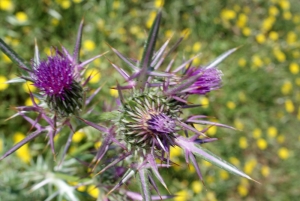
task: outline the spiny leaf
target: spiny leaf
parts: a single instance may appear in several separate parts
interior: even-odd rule
[[[234,48],[227,51],[218,57],[213,61],[209,64],[205,66],[207,67],[204,68],[209,69],[215,67],[220,63],[226,58],[238,49],[239,47],[235,48]]]
[[[139,177],[138,175],[140,189],[142,193],[143,200],[146,201],[151,201],[151,192],[150,192],[148,176],[149,173],[147,169],[142,168],[138,171],[139,175]]]
[[[158,35],[159,27],[162,15],[162,14],[161,10],[157,15],[153,24],[150,31],[149,36],[145,45],[145,46],[142,59],[140,64],[141,70],[141,71],[138,78],[137,79],[137,89],[141,89],[143,92],[148,77],[147,73],[148,71],[152,71],[154,69],[151,69],[151,62],[154,51],[155,46]]]
[[[26,70],[24,71],[31,71],[31,67],[29,67],[19,55],[13,50],[0,38],[0,48],[10,59],[21,67],[21,69],[25,69],[22,71]]]

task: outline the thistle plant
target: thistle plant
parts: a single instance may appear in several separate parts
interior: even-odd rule
[[[36,130],[4,154],[0,160],[8,156],[29,141],[44,133],[47,135],[53,154],[55,154],[54,143],[54,137],[65,127],[69,128],[70,134],[64,149],[62,159],[63,159],[71,143],[74,132],[83,127],[82,122],[86,126],[97,129],[101,138],[101,147],[93,154],[94,158],[88,166],[92,175],[96,171],[97,187],[106,193],[100,199],[105,200],[119,200],[123,199],[144,200],[160,200],[174,197],[174,195],[161,196],[156,180],[169,191],[166,183],[160,173],[158,168],[169,168],[176,163],[171,160],[170,153],[171,147],[179,146],[185,154],[185,160],[187,164],[192,163],[200,180],[204,181],[196,157],[201,158],[236,175],[252,180],[250,177],[235,167],[204,148],[204,143],[216,142],[217,138],[210,138],[204,133],[213,126],[235,129],[223,124],[209,121],[207,116],[202,114],[186,116],[184,111],[201,105],[189,103],[189,96],[194,95],[204,95],[221,87],[222,72],[216,67],[238,48],[234,48],[224,53],[208,64],[201,66],[194,66],[193,61],[198,55],[175,66],[175,58],[169,58],[173,51],[179,47],[182,37],[170,48],[168,49],[169,39],[155,52],[162,12],[158,12],[152,26],[147,40],[145,44],[143,55],[140,61],[128,58],[111,46],[111,50],[130,68],[131,73],[109,60],[114,69],[118,71],[125,81],[122,85],[117,82],[115,88],[119,94],[118,104],[114,110],[107,112],[100,112],[95,119],[92,112],[91,100],[100,92],[101,86],[87,98],[86,86],[90,78],[82,79],[85,66],[102,55],[96,56],[83,62],[79,61],[79,54],[82,34],[83,20],[80,25],[74,50],[72,55],[62,45],[61,49],[54,48],[51,55],[44,60],[40,60],[38,46],[35,44],[35,55],[29,66],[19,56],[0,39],[0,47],[2,51],[20,66],[21,74],[19,78],[8,81],[11,83],[29,81],[40,90],[38,94],[30,93],[33,105],[16,107],[17,113],[12,117],[21,116],[31,124]],[[140,183],[140,194],[119,188],[124,184],[128,184],[135,174]],[[197,123],[207,126],[202,130],[198,130],[194,127]],[[31,118],[27,115],[28,111],[37,113],[36,119]],[[71,188],[69,196],[73,197],[74,188]],[[39,99],[41,103],[37,105],[35,98]],[[40,123],[42,119],[46,121],[47,125]],[[97,118],[105,121],[96,123]],[[153,189],[158,195],[153,196]],[[87,161],[81,161],[84,166]],[[46,183],[42,180],[40,185]]]
[[[233,129],[232,127],[206,120],[207,116],[199,114],[186,117],[183,115],[183,111],[192,107],[198,107],[201,105],[190,104],[188,99],[191,94],[203,95],[220,87],[222,73],[216,66],[237,49],[237,48],[232,49],[224,53],[208,64],[201,67],[195,67],[191,65],[195,57],[183,62],[180,66],[174,67],[174,57],[169,63],[165,64],[168,57],[178,46],[182,39],[181,37],[167,52],[167,46],[170,40],[164,43],[156,52],[155,47],[158,36],[162,13],[159,11],[153,24],[146,42],[142,59],[138,61],[126,57],[115,48],[111,47],[112,51],[117,54],[126,65],[131,69],[130,73],[110,61],[112,66],[116,69],[125,80],[125,84],[121,85],[118,82],[115,88],[119,91],[120,107],[111,113],[115,114],[112,120],[113,124],[106,138],[95,159],[97,161],[101,160],[110,143],[115,143],[124,150],[121,155],[101,170],[99,174],[122,161],[127,164],[128,170],[116,185],[111,189],[110,193],[118,188],[136,174],[139,181],[143,200],[151,200],[151,189],[149,185],[160,195],[154,177],[168,190],[167,186],[158,169],[171,167],[174,163],[170,160],[170,148],[176,146],[180,147],[185,154],[185,159],[187,164],[192,163],[200,179],[203,180],[195,155],[230,172],[239,176],[251,179],[248,175],[239,170],[234,166],[221,159],[209,151],[203,148],[203,144],[216,141],[216,138],[210,138],[204,134],[211,126],[216,126]],[[209,127],[199,131],[193,126],[200,123]],[[161,69],[165,66],[165,71]]]
[[[37,43],[35,42],[35,53],[30,65],[26,62],[0,38],[0,49],[13,61],[20,67],[20,76],[7,82],[13,83],[29,81],[33,85],[39,89],[39,93],[35,94],[30,91],[30,96],[34,106],[19,106],[14,109],[18,112],[9,119],[13,118],[17,116],[21,116],[31,124],[36,130],[5,153],[0,160],[8,156],[29,141],[44,133],[47,135],[53,154],[55,154],[54,145],[54,138],[63,127],[68,127],[70,130],[70,135],[64,150],[64,156],[71,142],[72,137],[75,131],[79,129],[80,125],[76,120],[81,114],[89,114],[93,106],[90,105],[91,101],[100,90],[101,86],[92,94],[86,99],[87,93],[86,86],[91,78],[91,74],[85,81],[83,74],[85,70],[85,66],[103,55],[98,55],[82,62],[79,60],[79,56],[81,44],[83,24],[83,19],[79,27],[73,54],[69,53],[63,45],[60,50],[57,48],[53,48],[51,54],[45,60],[41,60]],[[26,113],[33,112],[37,113],[36,119],[30,118]],[[43,118],[47,123],[46,127],[40,123]],[[41,102],[37,105],[36,98]]]

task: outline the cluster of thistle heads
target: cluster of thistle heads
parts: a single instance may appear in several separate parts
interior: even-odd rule
[[[235,48],[224,53],[208,64],[201,66],[193,66],[193,58],[184,61],[178,66],[174,65],[175,58],[168,58],[179,45],[183,38],[179,39],[172,47],[168,48],[169,39],[158,50],[156,46],[162,13],[158,12],[145,43],[143,55],[141,61],[128,58],[111,46],[110,48],[128,67],[123,68],[108,60],[113,67],[124,79],[113,86],[104,86],[117,90],[119,95],[114,108],[99,113],[105,117],[107,121],[99,122],[91,121],[89,117],[93,115],[94,105],[91,105],[92,99],[96,99],[102,85],[90,95],[86,89],[91,76],[84,80],[83,75],[89,63],[103,55],[98,55],[81,63],[79,57],[83,24],[83,20],[80,24],[74,50],[72,54],[63,47],[53,49],[51,56],[44,60],[40,60],[38,46],[35,44],[35,55],[30,65],[25,62],[7,45],[0,38],[0,49],[19,65],[22,75],[9,83],[29,81],[40,90],[37,94],[29,93],[34,105],[16,107],[17,113],[12,117],[21,116],[31,124],[33,132],[6,152],[1,158],[1,161],[28,142],[41,135],[46,135],[49,140],[48,143],[55,157],[54,139],[55,135],[65,135],[59,132],[66,126],[70,131],[69,139],[64,147],[62,157],[63,162],[75,132],[84,126],[88,126],[97,129],[101,138],[101,146],[95,153],[93,160],[89,162],[92,171],[96,171],[105,178],[98,186],[103,188],[107,200],[119,200],[113,195],[121,195],[134,200],[159,200],[171,198],[177,195],[160,195],[158,183],[168,190],[167,184],[161,175],[159,169],[164,168],[169,168],[176,164],[170,159],[170,148],[176,146],[180,147],[184,153],[186,163],[194,166],[200,181],[204,180],[195,157],[199,157],[236,175],[250,179],[250,177],[230,164],[203,148],[203,144],[218,140],[205,135],[206,131],[213,126],[223,127],[233,129],[232,127],[222,124],[208,121],[205,115],[184,116],[182,111],[202,106],[188,102],[189,95],[204,95],[213,90],[220,88],[222,73],[216,66],[237,49]],[[132,178],[137,179],[140,186],[140,192],[136,193],[122,190],[122,184],[129,183]],[[196,124],[206,125],[206,129],[200,130],[195,129]],[[35,119],[30,118],[27,114],[33,112],[37,114]],[[106,157],[108,150],[112,150],[110,156]],[[44,120],[48,123],[41,125],[40,120]],[[35,99],[39,99],[39,104],[36,103]],[[109,180],[109,184],[104,185]]]

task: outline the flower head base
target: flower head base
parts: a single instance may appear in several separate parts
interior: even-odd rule
[[[35,67],[33,73],[31,75],[34,81],[34,86],[38,87],[46,96],[46,101],[51,110],[53,110],[62,116],[68,116],[68,114],[73,114],[77,111],[81,109],[82,105],[83,95],[83,90],[81,86],[75,79],[74,68],[74,64],[64,55],[57,51],[55,56],[49,56],[47,60],[41,61],[39,65]]]
[[[118,123],[121,127],[119,130],[126,136],[126,140],[132,145],[144,148],[155,147],[159,150],[169,150],[169,146],[174,144],[173,140],[178,129],[176,126],[176,120],[180,113],[180,105],[176,105],[177,102],[169,98],[162,97],[154,94],[154,92],[147,92],[149,93],[138,94],[134,95],[123,105],[124,111]]]
[[[186,90],[188,94],[199,94],[203,95],[213,90],[220,88],[221,84],[221,76],[223,75],[221,71],[216,68],[212,68],[208,69],[204,68],[205,67],[201,68],[189,67],[191,68],[188,68],[185,74],[187,78],[191,77],[195,75],[202,74],[190,87]]]

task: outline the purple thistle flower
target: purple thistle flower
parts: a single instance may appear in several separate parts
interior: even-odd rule
[[[75,79],[79,77],[79,75],[75,74],[75,66],[73,62],[64,54],[56,50],[56,54],[53,56],[49,56],[47,59],[40,62],[39,65],[34,66],[31,76],[34,82],[34,86],[40,89],[42,93],[46,96],[46,101],[51,110],[58,112],[62,116],[66,116],[70,114],[74,114],[78,112],[81,108],[83,104],[83,90],[81,85]]]
[[[71,85],[73,84],[74,78],[73,72],[74,68],[71,62],[64,55],[62,56],[57,53],[53,56],[49,56],[47,60],[41,61],[39,66],[36,66],[32,76],[34,80],[34,86],[38,87],[42,91],[49,96],[58,96],[64,99],[65,92],[72,89]]]
[[[181,92],[185,92],[188,94],[199,94],[203,95],[213,90],[219,89],[221,85],[221,76],[223,75],[221,71],[216,68],[214,68],[206,69],[205,67],[201,67],[197,68],[195,67],[192,67],[188,68],[183,79],[191,77],[196,75],[201,74],[201,75],[191,86]]]
[[[35,41],[35,54],[32,62],[32,66],[27,65],[22,58],[7,45],[4,41],[0,39],[0,49],[16,63],[19,65],[22,71],[20,78],[11,81],[11,83],[28,80],[35,86],[40,89],[40,94],[29,93],[34,106],[24,106],[16,107],[17,113],[10,118],[21,116],[32,125],[32,129],[36,129],[25,138],[10,149],[0,158],[2,160],[17,150],[28,142],[43,134],[47,135],[52,152],[55,156],[54,143],[54,137],[61,131],[63,127],[68,127],[70,131],[69,137],[63,151],[62,158],[63,159],[72,141],[72,137],[78,128],[76,124],[70,123],[74,120],[71,118],[79,118],[80,114],[88,115],[93,109],[90,104],[92,100],[101,89],[100,87],[89,97],[85,101],[84,97],[86,97],[83,87],[89,82],[91,75],[85,81],[82,76],[84,68],[89,63],[103,55],[98,55],[92,58],[82,62],[79,60],[79,56],[81,44],[83,24],[83,19],[79,27],[73,54],[71,54],[62,46],[60,51],[56,49],[55,54],[48,57],[44,60],[40,60],[39,49]],[[25,115],[29,112],[34,112],[38,114],[35,120]],[[41,103],[37,104],[33,97],[38,98]],[[42,119],[46,121],[46,125],[39,123]],[[93,123],[87,121],[83,121],[88,125]],[[100,128],[107,129],[97,125],[98,130]]]

